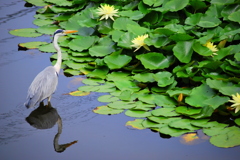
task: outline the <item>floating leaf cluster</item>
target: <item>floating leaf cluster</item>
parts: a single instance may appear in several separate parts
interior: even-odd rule
[[[137,118],[136,120],[127,122],[126,125],[139,129],[144,129],[148,128],[170,136],[176,136],[202,129],[206,135],[211,136],[210,141],[213,145],[226,148],[240,145],[240,122],[239,118],[240,112],[235,112],[231,102],[231,96],[240,93],[240,8],[239,0],[177,0],[159,1],[149,0],[102,0],[26,0],[26,2],[43,7],[38,9],[33,23],[39,28],[11,30],[10,34],[27,37],[36,37],[45,34],[51,34],[58,28],[73,30],[78,30],[78,34],[70,35],[61,39],[60,44],[63,54],[63,67],[65,73],[73,75],[85,74],[87,78],[82,82],[87,85],[79,87],[76,93],[105,92],[110,94],[101,96],[98,100],[108,104],[94,108],[94,112],[100,114],[118,114],[124,112],[128,116]],[[38,50],[45,52],[55,52],[51,44],[38,43]],[[99,9],[102,5],[103,12],[99,16]],[[107,16],[107,9],[113,11]],[[56,54],[51,57],[56,60]]]

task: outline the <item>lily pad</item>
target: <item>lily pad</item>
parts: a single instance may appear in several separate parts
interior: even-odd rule
[[[46,42],[34,41],[36,42],[32,42],[20,43],[19,46],[24,48],[31,49],[35,49],[42,45],[47,44]]]
[[[109,55],[105,57],[104,60],[104,61],[110,69],[117,69],[121,68],[129,63],[132,59],[130,56],[124,55]]]
[[[118,101],[114,101],[116,102],[109,103],[108,105],[110,108],[119,109],[130,109],[136,107],[136,104],[133,102]]]
[[[201,112],[201,108],[195,108],[183,106],[180,106],[176,108],[176,112],[184,115],[192,115],[199,114]]]
[[[94,113],[108,115],[119,114],[123,112],[125,110],[120,109],[116,109],[110,108],[107,106],[98,106],[100,107],[96,107],[93,111]]]
[[[169,67],[170,63],[169,61],[163,54],[155,52],[152,52],[150,53],[138,55],[137,54],[136,58],[139,59],[144,66],[145,68],[150,69],[163,69]]]
[[[172,117],[181,115],[179,113],[175,112],[175,108],[159,108],[157,109],[156,109],[151,112],[153,114],[151,115],[157,116]]]
[[[240,128],[233,126],[231,127],[227,127],[229,128],[224,129],[224,132],[219,132],[219,134],[211,137],[210,139],[210,143],[211,143],[216,146],[218,147],[227,148],[236,146],[240,145],[240,138],[239,136],[240,132]]]
[[[147,111],[137,110],[127,110],[125,113],[125,115],[132,117],[141,118],[147,117],[151,115],[151,113]]]
[[[15,29],[10,31],[9,33],[16,36],[25,37],[38,37],[42,35],[42,34],[37,32],[36,29],[32,28],[25,28],[21,29]]]
[[[155,81],[153,77],[154,74],[152,73],[138,73],[140,74],[135,74],[132,78],[138,81],[139,82],[154,82]]]
[[[185,102],[194,107],[203,107],[207,105],[203,102],[208,99],[209,99],[209,98],[214,96],[215,94],[214,90],[209,87],[208,85],[204,84],[202,84],[202,85],[193,89],[190,95],[191,96],[186,97]]]
[[[76,96],[85,96],[90,94],[90,92],[78,91],[72,91],[74,92],[70,92],[69,95]]]
[[[177,137],[182,135],[183,134],[187,133],[191,130],[183,129],[178,129],[167,126],[165,126],[161,128],[160,127],[159,132],[160,132],[164,134],[169,135],[173,137]]]
[[[191,120],[189,119],[181,119],[179,120],[174,121],[170,123],[169,122],[169,126],[174,128],[185,129],[192,131],[194,131],[199,129],[201,128],[191,125]]]
[[[142,130],[142,129],[146,129],[147,128],[143,127],[142,122],[145,120],[143,119],[136,119],[132,121],[128,121],[126,124],[126,126],[128,126],[132,128]]]
[[[164,71],[163,72],[159,72],[153,75],[153,78],[158,82],[158,86],[161,87],[165,87],[173,83],[174,82],[174,78],[170,72]]]
[[[118,99],[120,98],[114,97],[111,95],[104,95],[99,97],[98,96],[98,101],[103,102],[112,102],[120,100]]]

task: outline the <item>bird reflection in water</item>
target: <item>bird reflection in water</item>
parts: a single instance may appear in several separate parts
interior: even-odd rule
[[[64,151],[65,151],[66,148],[69,147],[74,144],[78,142],[76,141],[74,141],[70,143],[65,144],[61,144],[61,145],[58,143],[60,135],[61,135],[62,131],[62,120],[58,113],[56,109],[52,107],[50,102],[46,105],[44,107],[44,103],[42,101],[39,105],[39,107],[30,113],[30,114],[26,119],[26,120],[29,124],[35,128],[40,129],[47,129],[52,128],[57,122],[58,126],[58,131],[54,138],[54,140],[53,142],[55,151],[60,153]]]

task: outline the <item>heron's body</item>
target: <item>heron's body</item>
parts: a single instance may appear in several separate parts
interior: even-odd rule
[[[78,31],[68,30],[63,30],[59,29],[55,31],[54,36],[53,44],[55,49],[56,49],[58,55],[56,64],[53,66],[49,66],[47,67],[37,75],[31,84],[28,90],[27,100],[25,104],[26,107],[29,108],[33,107],[38,103],[42,101],[47,98],[48,98],[48,102],[50,102],[51,96],[55,91],[58,83],[58,75],[60,71],[62,60],[62,56],[60,47],[58,45],[58,38],[67,34],[76,32]]]
[[[49,66],[47,67],[37,75],[31,84],[28,91],[27,101],[25,104],[27,107],[28,108],[34,107],[36,104],[42,101],[48,97],[50,102],[51,95],[55,92],[58,82],[58,74],[55,69],[54,66]]]

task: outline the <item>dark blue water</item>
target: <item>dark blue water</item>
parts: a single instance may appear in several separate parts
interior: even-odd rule
[[[58,129],[56,124],[53,128],[39,130],[34,128],[27,123],[24,119],[35,109],[27,109],[23,106],[26,96],[28,87],[37,73],[52,63],[49,58],[51,53],[42,53],[36,50],[18,51],[18,43],[33,41],[51,41],[49,36],[44,36],[36,38],[23,38],[13,36],[7,33],[10,29],[27,28],[37,28],[32,23],[35,12],[37,8],[25,8],[23,0],[11,0],[5,1],[1,0],[0,7],[0,76],[0,104],[0,160],[7,160],[23,159],[46,160],[50,159],[63,160],[154,160],[164,159],[171,160],[211,160],[215,159],[222,160],[232,160],[239,159],[240,153],[240,147],[236,147],[229,149],[218,148],[210,144],[208,140],[204,136],[192,144],[182,144],[183,138],[162,139],[158,133],[154,133],[149,130],[136,130],[130,129],[125,126],[126,122],[134,119],[123,114],[111,116],[97,115],[92,112],[92,109],[103,104],[97,101],[98,93],[93,93],[89,96],[81,97],[73,97],[65,94],[78,88],[81,84],[82,76],[66,78],[61,71],[59,78],[59,86],[51,101],[53,107],[57,109],[58,113],[62,119],[63,128],[59,140],[60,144],[68,143],[78,139],[78,143],[74,144],[61,153],[54,152],[53,141],[54,137]]]

